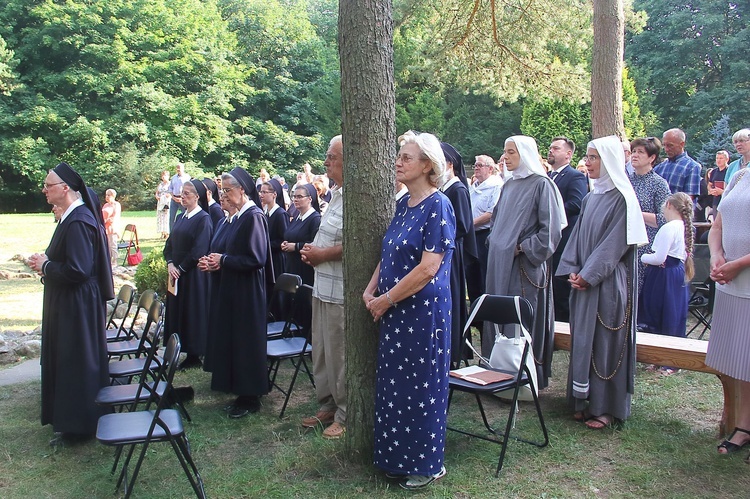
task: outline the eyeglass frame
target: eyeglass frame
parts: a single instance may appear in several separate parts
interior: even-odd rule
[[[54,186],[62,184],[66,184],[66,182],[62,181],[60,182],[49,184],[45,182],[43,182],[42,188],[45,189],[49,190],[49,188]]]

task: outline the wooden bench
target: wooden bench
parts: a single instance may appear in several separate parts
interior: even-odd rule
[[[688,370],[713,374],[719,378],[722,384],[724,395],[724,408],[719,429],[721,435],[729,434],[736,425],[737,411],[741,405],[739,386],[735,380],[717,372],[705,364],[708,342],[689,338],[680,338],[642,332],[638,332],[636,339],[636,361],[644,363],[670,366]],[[569,324],[565,322],[555,322],[555,337],[554,341],[555,349],[570,351],[571,340]]]

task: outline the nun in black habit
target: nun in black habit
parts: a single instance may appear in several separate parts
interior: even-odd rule
[[[41,375],[42,387],[41,425],[51,424],[58,436],[49,443],[55,444],[92,436],[96,429],[98,418],[109,410],[95,404],[94,400],[100,388],[109,384],[108,363],[105,329],[107,300],[114,298],[114,293],[107,241],[102,224],[100,207],[78,173],[65,163],[61,163],[46,176],[43,191],[49,204],[60,207],[62,214],[46,253],[31,255],[30,266],[41,275],[44,288],[42,327]]]
[[[212,252],[205,258],[205,269],[221,272],[210,320],[214,328],[206,361],[206,369],[212,372],[211,389],[218,391],[235,394],[238,398],[227,408],[229,417],[239,418],[258,411],[260,407],[260,396],[269,392],[266,357],[266,322],[267,310],[266,291],[268,283],[273,281],[273,272],[267,222],[266,218],[260,208],[260,202],[254,180],[244,169],[237,167],[228,174],[222,175],[222,188],[227,200],[239,210],[226,230],[223,252]]]
[[[205,355],[208,320],[209,290],[208,275],[198,270],[197,265],[200,258],[208,254],[214,225],[208,212],[207,190],[201,181],[193,179],[183,184],[181,202],[185,210],[175,221],[171,232],[165,244],[163,254],[166,261],[170,278],[176,282],[176,296],[168,292],[166,297],[165,344],[174,332],[180,335],[182,350],[187,356],[180,366],[181,370],[201,366],[200,356]]]
[[[468,347],[460,342],[465,322],[468,318],[468,312],[466,304],[466,295],[467,291],[464,261],[465,255],[476,258],[477,254],[471,203],[462,157],[454,147],[447,143],[441,141],[441,145],[448,167],[448,179],[440,189],[450,200],[456,216],[456,225],[455,248],[453,252],[451,268],[452,317],[451,364],[457,367],[461,360],[469,358]]]
[[[208,208],[203,208],[209,213],[213,226],[214,231],[225,217],[225,214],[219,202],[220,200],[219,189],[215,182],[209,178],[204,178],[203,183],[207,192],[207,198]]]
[[[314,267],[305,263],[301,259],[301,249],[307,244],[312,243],[319,229],[321,221],[320,208],[317,191],[312,184],[306,184],[295,187],[293,195],[293,201],[298,213],[287,228],[281,248],[286,254],[287,273],[298,275],[302,278],[303,284],[314,285]]]

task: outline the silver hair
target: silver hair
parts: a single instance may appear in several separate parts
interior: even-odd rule
[[[222,185],[223,187],[225,183],[234,188],[238,187],[242,187],[241,185],[234,176],[229,173],[223,173],[221,176],[222,181]]]
[[[684,132],[681,129],[677,128],[673,128],[664,132],[662,137],[666,136],[668,134],[675,134],[678,138],[680,142],[685,142],[686,140],[686,136]]]
[[[430,183],[437,187],[441,186],[447,179],[448,174],[447,169],[446,160],[439,141],[435,135],[428,133],[419,133],[409,130],[397,139],[400,146],[411,143],[416,144],[422,152],[432,164],[432,172],[429,177]]]
[[[724,156],[728,159],[730,159],[730,155],[728,151],[724,150],[721,150],[717,151],[716,155],[720,155]],[[750,132],[750,130],[747,131]]]
[[[746,128],[739,130],[733,134],[732,138],[733,142],[737,140],[750,140],[750,129]]]

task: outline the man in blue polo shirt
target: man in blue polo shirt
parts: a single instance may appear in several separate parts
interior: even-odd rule
[[[668,159],[653,168],[655,172],[667,181],[672,193],[683,192],[688,194],[693,198],[700,194],[701,165],[687,154],[684,149],[686,138],[685,133],[677,127],[664,132],[662,143]]]

